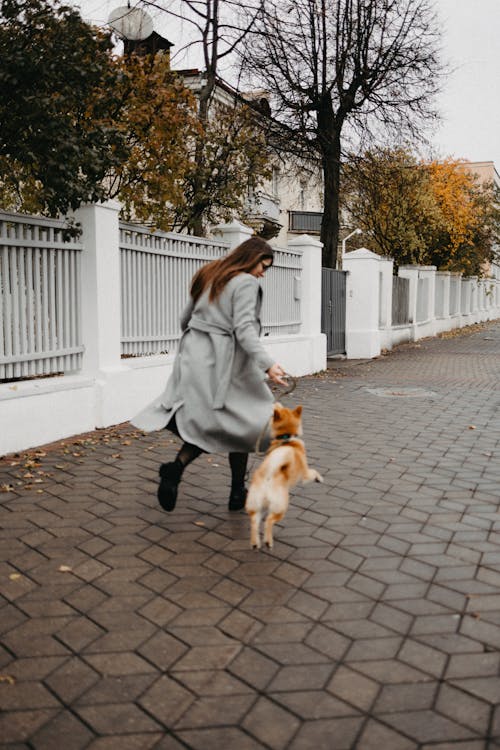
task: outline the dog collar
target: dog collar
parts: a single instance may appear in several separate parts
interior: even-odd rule
[[[296,434],[292,434],[285,433],[285,434],[278,435],[273,439],[284,441],[286,441],[300,437]]]

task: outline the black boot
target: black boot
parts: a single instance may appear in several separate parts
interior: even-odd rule
[[[244,509],[247,495],[247,490],[244,485],[240,485],[236,486],[232,486],[229,499],[228,508],[231,511],[238,511]]]
[[[159,471],[160,478],[161,478],[157,494],[159,503],[163,509],[170,512],[174,510],[176,504],[178,487],[184,467],[180,461],[177,460],[173,462],[161,464]]]

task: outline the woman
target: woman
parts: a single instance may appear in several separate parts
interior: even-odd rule
[[[241,244],[225,257],[211,262],[201,268],[192,279],[189,303],[181,318],[182,336],[172,375],[162,396],[133,419],[133,424],[146,431],[167,427],[185,441],[174,461],[160,465],[159,502],[165,510],[172,511],[176,503],[178,486],[185,467],[203,452],[228,452],[232,478],[228,510],[240,510],[245,506],[246,492],[244,483],[249,451],[253,451],[258,437],[271,414],[273,397],[265,381],[265,373],[276,383],[286,385],[284,369],[270,357],[259,341],[262,290],[258,281],[273,263],[273,249],[262,238],[252,237]]]

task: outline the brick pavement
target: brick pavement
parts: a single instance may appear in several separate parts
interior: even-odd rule
[[[182,750],[258,750],[498,750],[500,746],[500,609],[499,418],[500,325],[496,322],[469,334],[404,346],[389,356],[368,363],[332,363],[329,372],[301,380],[292,400],[305,404],[305,428],[310,462],[325,474],[325,483],[296,489],[286,520],[276,528],[273,552],[249,550],[247,518],[226,512],[229,473],[225,456],[203,456],[187,470],[175,514],[159,511],[155,499],[157,464],[173,455],[176,442],[166,433],[144,436],[127,426],[95,433],[0,461],[1,545],[0,745],[11,750]]]

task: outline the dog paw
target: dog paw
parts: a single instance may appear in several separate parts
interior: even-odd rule
[[[324,480],[322,476],[318,473],[316,473],[316,477],[315,477],[314,481],[320,483],[324,482]]]

